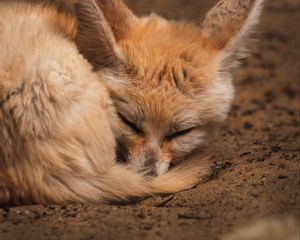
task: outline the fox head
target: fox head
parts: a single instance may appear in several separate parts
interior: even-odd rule
[[[119,150],[131,167],[139,171],[150,168],[154,174],[162,175],[166,172],[171,164],[182,161],[198,151],[214,126],[222,121],[227,117],[234,95],[234,89],[232,83],[233,70],[237,67],[239,58],[243,57],[250,34],[257,23],[261,11],[263,0],[222,0],[209,12],[201,23],[192,23],[172,21],[168,21],[154,14],[140,18],[134,15],[121,0],[81,0],[76,4],[75,11],[78,27],[76,42],[80,51],[93,66],[108,89],[113,100],[121,121],[120,126],[113,126],[118,132]]]

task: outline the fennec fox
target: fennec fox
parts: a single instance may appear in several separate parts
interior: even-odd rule
[[[130,197],[143,196],[155,193],[167,193],[179,191],[193,186],[201,175],[207,172],[206,164],[181,164],[165,173],[171,161],[178,161],[196,152],[209,128],[226,117],[233,95],[231,72],[250,32],[256,23],[260,11],[262,0],[250,1],[229,0],[221,2],[209,13],[201,26],[175,22],[168,22],[156,16],[139,19],[130,12],[120,0],[105,1],[79,0],[74,8],[76,18],[64,11],[59,11],[50,4],[39,4],[34,1],[1,0],[0,8],[0,205],[13,204],[80,202],[126,199]],[[135,171],[116,163],[116,143],[124,158]],[[140,170],[152,165],[159,176],[146,177]]]
[[[96,71],[103,72],[103,68],[116,72],[122,77],[111,79],[107,78],[103,81],[108,90],[123,124],[121,125],[123,134],[118,139],[120,156],[125,158],[132,169],[139,171],[150,168],[150,172],[162,176],[171,166],[195,155],[201,158],[200,150],[203,143],[217,124],[223,121],[227,116],[234,94],[232,79],[233,70],[237,67],[239,58],[245,56],[245,49],[251,32],[258,21],[262,6],[264,0],[222,0],[208,13],[202,24],[168,21],[154,14],[146,17],[139,18],[132,13],[121,0],[96,0],[92,1],[83,1],[75,7],[77,13],[79,34],[77,39],[77,43],[82,53],[89,61]]]

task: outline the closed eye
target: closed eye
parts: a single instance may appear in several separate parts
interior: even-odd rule
[[[187,130],[180,131],[170,134],[166,135],[166,137],[168,140],[172,140],[172,139],[184,136],[193,131],[196,127],[191,127],[193,128],[185,129]]]
[[[123,115],[119,113],[118,114],[120,118],[130,129],[136,133],[141,134],[143,134],[143,131],[139,128],[133,123],[130,121]]]

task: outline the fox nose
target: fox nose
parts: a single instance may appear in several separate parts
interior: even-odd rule
[[[158,159],[157,160],[158,155],[155,150],[151,149],[147,151],[146,151],[145,155],[145,159],[144,168],[148,171],[149,171],[150,176],[151,175],[156,175],[156,169],[155,165]]]
[[[150,167],[154,165],[156,161],[157,155],[154,150],[150,149],[151,150],[146,151],[145,156],[146,161],[145,162],[145,167]]]

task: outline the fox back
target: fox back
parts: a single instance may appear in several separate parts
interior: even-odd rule
[[[60,1],[26,1],[2,0],[0,4],[0,205],[15,204],[87,202],[122,200],[132,197],[140,197],[157,193],[171,193],[189,188],[198,182],[199,176],[207,173],[207,167],[203,165],[185,165],[171,171],[160,178],[149,178],[116,163],[116,138],[122,135],[122,125],[104,83],[110,80],[123,82],[127,80],[116,71],[108,72],[104,69],[95,73],[90,65],[79,52],[73,40],[75,35],[85,37],[86,31],[76,32],[76,20],[67,7],[59,8]],[[97,57],[98,61],[107,62],[107,55]]]
[[[57,10],[58,5],[69,1],[49,0],[32,1],[5,0],[0,2],[0,189],[0,204],[84,202],[127,199],[131,197],[140,197],[157,193],[172,193],[192,187],[209,171],[205,158],[198,155],[203,142],[215,125],[226,118],[233,96],[232,73],[245,46],[250,33],[257,22],[263,0],[223,0],[208,13],[204,21],[200,24],[167,21],[155,15],[138,19],[120,0],[75,0],[74,11]],[[117,164],[117,160],[127,162],[128,166]],[[169,165],[181,162],[169,170]]]

